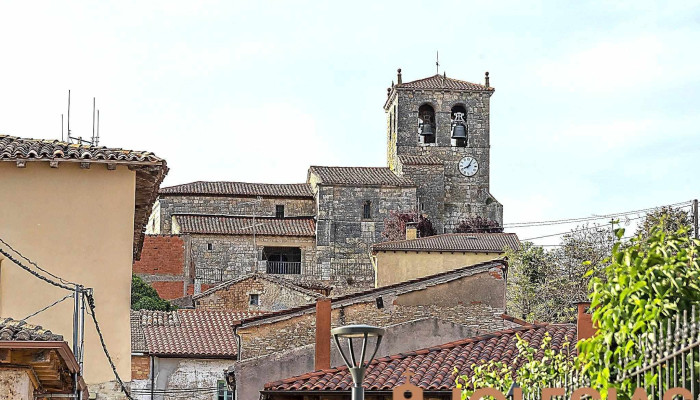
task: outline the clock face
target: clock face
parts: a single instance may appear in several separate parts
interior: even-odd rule
[[[461,174],[468,177],[474,176],[478,170],[478,162],[472,157],[468,156],[463,158],[459,162],[458,167]]]

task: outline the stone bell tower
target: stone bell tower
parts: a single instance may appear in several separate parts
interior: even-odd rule
[[[472,216],[480,216],[494,220],[502,225],[502,206],[490,193],[490,121],[490,99],[495,90],[489,85],[488,71],[485,77],[485,84],[476,84],[447,77],[445,73],[404,83],[399,68],[396,82],[387,91],[387,97],[384,107],[387,117],[387,151],[389,168],[397,174],[409,178],[418,185],[418,210],[429,217],[439,233],[452,232],[462,219]]]

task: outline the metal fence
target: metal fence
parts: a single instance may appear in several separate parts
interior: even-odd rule
[[[217,268],[205,268],[195,267],[195,278],[201,283],[209,284],[216,283],[223,281],[224,270]]]
[[[271,274],[301,274],[302,270],[302,262],[273,261],[260,261],[264,266],[266,273]]]

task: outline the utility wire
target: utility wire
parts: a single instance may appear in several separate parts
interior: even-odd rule
[[[75,290],[75,288],[61,283],[56,282],[38,273],[25,265],[3,249],[0,248],[0,253],[6,257],[11,261],[16,264],[21,268],[33,275],[39,279],[44,281],[52,285],[66,290],[73,291]]]
[[[115,376],[119,384],[121,389],[129,400],[134,400],[119,375],[105,343],[102,333],[95,314],[95,301],[93,296],[90,290],[84,290],[83,295],[87,298],[87,302],[90,309],[86,312],[92,317],[104,354],[105,354]]]
[[[563,219],[540,221],[507,223],[502,225],[509,228],[535,226],[554,225],[599,220],[639,213],[644,212],[652,211],[662,207],[673,207],[684,208],[690,206],[692,202],[690,201],[683,202],[659,206],[636,210],[601,215],[597,215],[586,217],[580,217]]]
[[[25,321],[30,318],[37,315],[42,312],[56,305],[69,298],[74,297],[74,293],[71,293],[49,305],[37,311],[22,319],[21,321]]]
[[[69,284],[77,287],[77,284],[66,280],[60,277],[55,275],[48,271],[42,268],[37,264],[33,261],[11,246],[11,245],[1,238],[0,239],[0,243],[4,244],[7,247],[22,258],[31,264],[39,270],[58,280],[64,284]]]
[[[594,229],[606,230],[605,229],[604,225],[594,225],[594,226],[583,228],[570,230],[570,231],[559,233],[545,235],[524,239],[520,241],[527,241],[544,238],[564,235],[570,233],[586,231]],[[645,217],[640,216],[641,217],[632,218],[626,220],[631,221],[640,219]]]

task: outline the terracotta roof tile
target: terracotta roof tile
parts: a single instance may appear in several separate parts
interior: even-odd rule
[[[444,234],[408,240],[385,242],[376,244],[371,247],[375,251],[458,251],[481,252],[490,252],[499,253],[503,252],[505,248],[516,249],[520,249],[520,241],[515,233],[456,233],[454,234]]]
[[[298,217],[282,218],[260,217],[254,219],[250,217],[223,216],[209,215],[178,214],[173,215],[179,227],[179,233],[217,234],[228,235],[252,235],[254,222],[256,235],[277,236],[296,236],[311,237],[315,236],[315,221],[313,217]]]
[[[132,351],[164,356],[209,357],[233,358],[237,355],[236,342],[232,327],[238,321],[262,313],[252,312],[234,312],[191,310],[182,309],[170,312],[144,310],[132,311]]]
[[[273,184],[234,182],[218,181],[214,182],[198,181],[179,185],[161,188],[159,192],[162,195],[220,195],[243,196],[280,197],[299,197],[314,198],[309,185],[305,183],[297,184]]]
[[[63,341],[63,336],[54,334],[49,330],[44,329],[41,326],[33,325],[21,320],[15,320],[11,318],[0,318],[0,340],[5,341]]]
[[[399,89],[403,88],[414,89],[450,89],[457,90],[480,91],[494,91],[494,88],[482,85],[443,76],[445,75],[437,74],[433,76],[404,83],[394,86]]]
[[[389,168],[383,167],[337,167],[311,166],[308,173],[317,175],[319,179],[318,183],[321,184],[347,186],[384,186],[407,187],[415,187],[415,184],[407,178],[397,176]]]
[[[32,161],[98,163],[111,164],[128,164],[130,168],[136,171],[136,184],[134,222],[134,242],[133,251],[134,259],[139,259],[144,236],[145,227],[157,196],[158,189],[168,171],[167,162],[150,152],[126,150],[117,148],[97,147],[67,143],[56,140],[32,139],[0,135],[0,161],[12,161],[21,162]]]
[[[454,367],[462,374],[471,375],[473,364],[481,364],[487,361],[502,361],[516,368],[523,364],[521,359],[514,366],[514,359],[518,352],[516,346],[516,334],[520,335],[534,347],[539,347],[546,332],[552,335],[553,349],[560,351],[564,342],[569,342],[573,352],[577,328],[573,325],[539,325],[505,330],[452,342],[436,347],[380,358],[373,361],[367,369],[363,386],[370,391],[389,391],[405,381],[404,373],[408,370],[414,373],[410,381],[425,390],[440,391],[450,391],[455,385]],[[318,371],[265,384],[264,392],[287,391],[347,391],[353,382],[346,366]],[[537,357],[543,356],[538,352]]]
[[[97,147],[85,145],[72,144],[56,140],[20,138],[6,135],[0,135],[0,160],[75,160],[87,162],[96,161],[108,161],[130,163],[147,163],[158,164],[165,161],[150,152],[126,150],[117,148]]]

